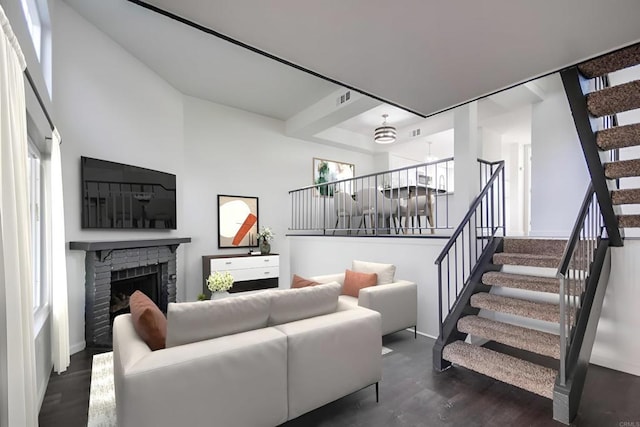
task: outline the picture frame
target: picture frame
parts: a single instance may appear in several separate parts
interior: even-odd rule
[[[315,185],[354,178],[355,176],[355,164],[343,162],[313,157],[313,183]],[[321,185],[318,187],[319,195],[332,197],[334,192],[334,186],[328,185]]]
[[[218,248],[237,248],[258,247],[258,242],[257,235],[259,228],[259,222],[258,197],[227,195],[218,195],[217,199],[218,205]]]

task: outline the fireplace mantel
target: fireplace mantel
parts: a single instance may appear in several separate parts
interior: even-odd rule
[[[167,238],[163,239],[135,240],[105,241],[73,241],[69,242],[69,248],[72,250],[96,251],[117,249],[138,248],[160,246],[177,246],[182,243],[187,243],[191,242],[191,238]]]

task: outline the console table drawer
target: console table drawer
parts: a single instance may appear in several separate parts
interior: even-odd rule
[[[253,280],[270,278],[279,277],[279,266],[274,267],[270,267],[256,268],[236,270],[229,270],[233,277],[236,282],[248,280]]]
[[[210,268],[211,272],[216,271],[230,271],[241,269],[248,269],[270,267],[278,267],[279,263],[279,255],[269,255],[267,256],[239,257],[229,258],[216,258],[210,260]]]

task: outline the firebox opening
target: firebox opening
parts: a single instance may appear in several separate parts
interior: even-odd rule
[[[144,293],[162,309],[161,304],[160,291],[159,286],[158,273],[153,273],[140,276],[118,280],[112,280],[111,286],[110,315],[110,320],[113,324],[113,319],[118,315],[130,312],[129,305],[129,298],[137,289]]]

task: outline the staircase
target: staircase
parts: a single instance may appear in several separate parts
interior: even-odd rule
[[[503,238],[483,246],[483,253],[465,278],[465,287],[456,291],[457,299],[452,304],[450,296],[441,301],[441,331],[433,350],[435,370],[443,370],[452,364],[469,369],[553,400],[554,419],[570,424],[577,412],[608,278],[609,246],[623,246],[621,229],[640,226],[640,214],[624,214],[621,205],[640,205],[640,188],[626,188],[625,178],[640,177],[640,158],[633,158],[623,150],[640,144],[640,124],[619,126],[615,114],[640,108],[640,80],[608,88],[607,74],[640,63],[640,44],[595,59],[562,71],[561,75],[591,177],[591,184],[569,240],[549,239]],[[443,252],[435,263],[439,266],[441,293],[450,292],[442,278],[457,272],[460,267],[448,265],[443,276],[441,263],[451,257]],[[469,343],[468,335],[475,341],[492,341],[517,350],[507,350],[518,357]],[[595,78],[604,87],[586,94],[582,90]],[[538,355],[547,356],[549,362],[542,366],[530,360],[541,360]],[[459,237],[455,233],[445,250],[450,251]],[[604,123],[595,132],[592,125],[600,120]],[[464,220],[458,229],[465,230]]]
[[[567,240],[543,239],[505,238],[502,252],[495,253],[492,258],[493,266],[508,267],[511,272],[489,271],[482,275],[482,284],[490,287],[490,292],[478,292],[470,297],[471,308],[484,310],[488,313],[498,313],[504,317],[518,317],[520,324],[526,324],[528,319],[550,323],[548,329],[559,330],[559,304],[548,302],[549,298],[541,297],[541,294],[559,294],[559,281],[554,275],[562,257]],[[557,370],[508,355],[457,340],[444,347],[443,358],[452,363],[514,385],[552,400]],[[515,348],[557,359],[560,357],[560,337],[556,334],[474,315],[459,318],[456,326],[459,332],[489,341],[494,341]],[[493,288],[500,288],[498,296]],[[519,273],[518,270],[525,270],[526,274]],[[528,295],[524,299],[521,294]],[[519,296],[505,296],[513,294]]]

